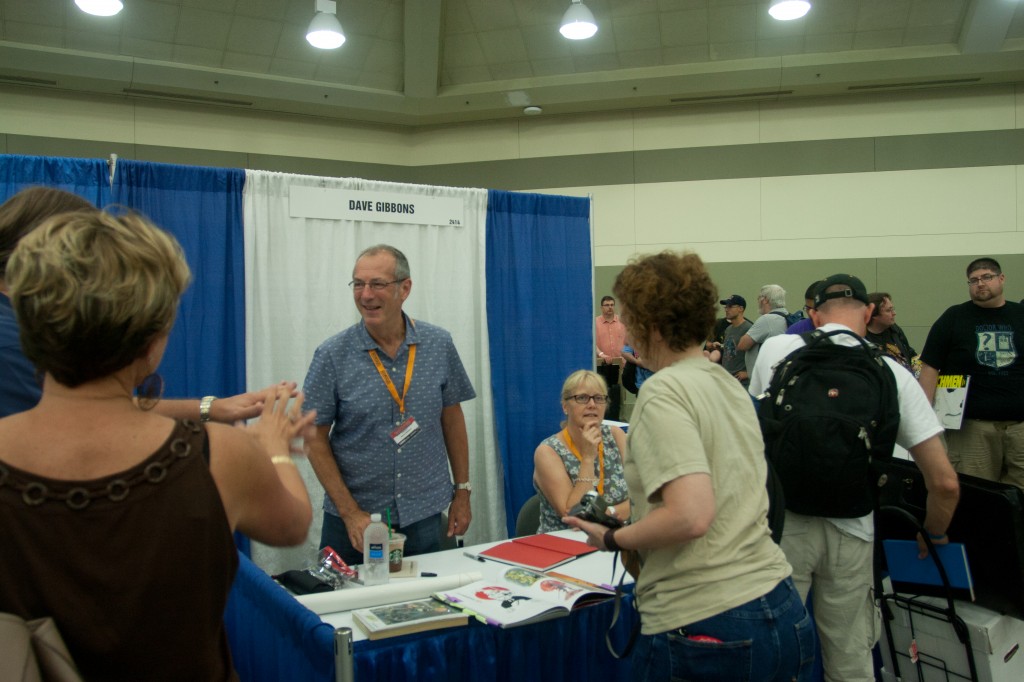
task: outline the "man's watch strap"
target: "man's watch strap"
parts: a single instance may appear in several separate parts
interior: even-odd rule
[[[206,422],[210,421],[212,404],[218,397],[210,395],[202,398],[200,402],[200,418],[202,422]]]
[[[466,482],[462,483],[455,483],[455,490],[464,490],[468,492],[472,492],[472,486],[470,482]]]

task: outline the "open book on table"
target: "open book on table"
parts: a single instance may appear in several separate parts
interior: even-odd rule
[[[465,553],[473,558],[492,560],[544,572],[575,559],[580,556],[597,551],[595,547],[590,546],[580,541],[549,534],[538,534],[513,539],[494,546],[475,555],[469,552]]]
[[[461,626],[468,624],[468,615],[461,611],[433,598],[426,598],[356,610],[352,612],[353,619],[366,634],[369,640],[373,640],[429,630]]]
[[[567,615],[577,606],[614,597],[614,592],[595,586],[589,587],[579,582],[572,582],[520,567],[513,567],[504,571],[498,578],[481,580],[464,586],[436,593],[433,596],[476,617],[483,622],[503,628],[531,623]]]

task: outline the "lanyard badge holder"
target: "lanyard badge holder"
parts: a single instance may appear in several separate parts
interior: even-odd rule
[[[405,403],[413,373],[416,355],[416,344],[409,344],[409,358],[407,364],[402,395],[399,396],[397,389],[387,372],[375,349],[369,351],[369,355],[389,392],[398,407],[403,420],[389,434],[393,441],[400,447],[406,443],[420,431],[420,426],[413,416],[406,416]]]

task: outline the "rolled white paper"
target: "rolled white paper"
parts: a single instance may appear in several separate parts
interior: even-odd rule
[[[349,586],[327,593],[316,593],[294,597],[302,604],[319,615],[377,606],[411,600],[425,598],[436,592],[453,589],[482,579],[483,575],[477,571],[446,576],[424,578],[371,586]]]

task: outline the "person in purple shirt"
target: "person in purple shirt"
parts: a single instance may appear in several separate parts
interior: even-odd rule
[[[818,288],[823,282],[821,279],[812,283],[805,292],[805,305],[803,309],[803,318],[788,327],[786,331],[787,334],[800,334],[814,330],[815,326],[809,315],[810,311],[814,309],[814,299]]]

